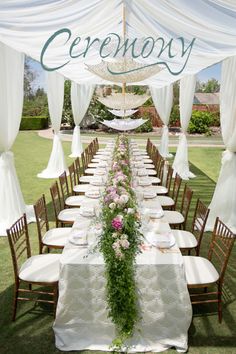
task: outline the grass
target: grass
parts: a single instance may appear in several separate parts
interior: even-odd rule
[[[0,238],[0,326],[1,330],[0,343],[0,354],[44,354],[62,353],[54,346],[54,336],[52,328],[53,318],[45,309],[38,306],[34,308],[32,303],[24,303],[20,304],[15,324],[11,322],[12,297],[13,289],[13,272],[7,238]],[[221,354],[235,353],[236,315],[235,256],[235,248],[227,270],[224,291],[223,323],[219,325],[214,306],[195,307],[194,316],[189,332],[189,353],[198,354],[214,353]],[[32,204],[44,192],[49,202],[49,187],[53,181],[36,178],[37,173],[46,167],[53,141],[40,138],[33,132],[20,132],[13,149],[17,171],[25,200],[27,204]],[[188,182],[194,191],[194,204],[197,196],[200,196],[205,203],[209,204],[212,196],[220,167],[221,149],[217,148],[189,148],[189,154],[191,171],[198,177]],[[38,251],[38,247],[35,224],[31,224],[29,228],[32,247],[35,255]],[[210,235],[206,234],[201,252],[205,255],[208,247]],[[66,156],[70,154],[70,142],[62,142]],[[170,349],[167,353],[177,353]],[[83,351],[82,354],[86,354],[90,351]],[[67,158],[69,164],[73,160]]]

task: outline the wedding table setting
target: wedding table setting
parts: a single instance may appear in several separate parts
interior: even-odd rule
[[[77,350],[92,350],[111,351],[115,349],[128,352],[163,351],[173,347],[181,353],[188,350],[188,331],[192,318],[192,309],[184,273],[183,258],[172,234],[170,226],[166,220],[155,187],[159,181],[152,161],[144,150],[140,150],[136,142],[128,139],[125,135],[119,135],[115,143],[108,143],[104,149],[100,149],[89,164],[83,182],[89,183],[80,210],[60,259],[59,295],[56,316],[53,328],[55,335],[57,348],[64,351]]]

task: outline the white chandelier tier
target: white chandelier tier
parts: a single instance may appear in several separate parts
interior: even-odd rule
[[[117,110],[129,110],[143,105],[150,97],[149,95],[138,95],[131,93],[124,93],[126,94],[118,93],[114,93],[108,96],[98,98],[99,102],[100,102],[106,106]]]
[[[101,123],[113,129],[120,131],[126,131],[135,129],[144,124],[147,120],[148,119],[141,119],[143,118],[135,119],[127,118],[125,119],[119,119],[107,120],[103,120]]]
[[[88,65],[87,63],[87,68],[90,72],[103,79],[111,82],[122,83],[129,83],[140,82],[158,73],[164,69],[157,65],[149,66],[145,66],[144,64],[137,62],[132,59],[123,58],[112,62],[102,61],[101,63],[93,65]]]
[[[133,109],[125,110],[116,110],[118,109],[114,110],[115,109],[111,110],[109,109],[108,111],[114,115],[120,117],[127,117],[132,115],[138,111],[138,109],[132,110]]]

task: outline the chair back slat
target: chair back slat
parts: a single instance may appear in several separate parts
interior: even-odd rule
[[[79,184],[79,177],[81,177],[83,173],[83,169],[81,165],[79,157],[78,156],[75,160],[75,169],[77,177],[77,181]]]
[[[59,181],[61,189],[62,203],[63,201],[63,207],[64,209],[66,205],[65,202],[66,200],[70,195],[68,183],[66,172],[65,170],[59,177]]]
[[[197,255],[199,255],[200,248],[202,239],[204,232],[206,223],[208,218],[209,212],[210,211],[200,199],[197,200],[197,201],[195,210],[192,224],[191,231],[195,236],[197,240],[198,243],[196,251]]]
[[[176,173],[175,177],[172,191],[172,195],[171,196],[175,203],[175,205],[177,204],[179,193],[182,182],[182,178]]]
[[[213,232],[208,255],[208,259],[213,262],[218,270],[220,277],[220,282],[223,283],[224,277],[225,272],[230,255],[234,244],[235,238],[236,236],[217,216]]]
[[[77,186],[78,181],[77,183],[77,176],[75,168],[75,164],[73,163],[68,167],[69,173],[69,178],[70,182],[71,194],[75,194],[74,193],[73,189],[76,184]]]
[[[39,253],[41,254],[43,251],[43,235],[49,230],[49,226],[47,210],[45,196],[43,193],[42,197],[37,200],[34,206],[34,210],[36,219],[38,235],[39,245]]]
[[[23,261],[31,256],[31,252],[29,240],[28,228],[27,223],[26,214],[25,214],[15,222],[7,231],[8,240],[10,247],[13,264],[15,279],[17,280],[18,278],[20,266],[22,262],[21,263],[21,259]]]
[[[188,216],[190,206],[193,194],[193,191],[185,184],[182,200],[181,207],[180,211],[184,217],[185,221],[185,225],[186,223]]]
[[[57,221],[57,217],[60,211],[62,210],[62,206],[60,194],[58,183],[56,180],[50,188],[50,191],[52,199],[53,207],[55,216],[55,220]]]

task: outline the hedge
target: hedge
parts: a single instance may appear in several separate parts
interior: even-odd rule
[[[33,117],[29,116],[25,117],[27,116],[23,117],[22,118],[20,126],[20,130],[39,130],[43,129],[48,128],[48,117],[44,116],[35,116]]]

